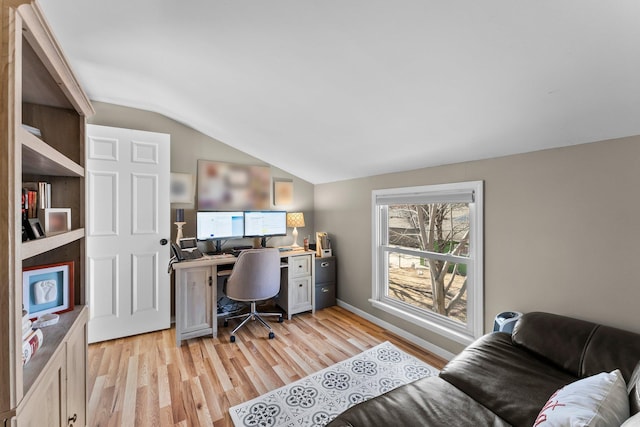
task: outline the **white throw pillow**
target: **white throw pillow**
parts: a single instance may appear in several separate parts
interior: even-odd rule
[[[628,419],[621,427],[640,427],[640,413],[639,413],[634,416]]]
[[[542,409],[537,418],[534,427],[598,427],[619,426],[629,418],[629,399],[625,382],[620,371],[616,370],[610,373],[602,373],[582,379],[567,385],[555,392]]]

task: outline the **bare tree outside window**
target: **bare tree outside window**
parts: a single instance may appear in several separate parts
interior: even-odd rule
[[[388,210],[388,244],[395,248],[426,252],[424,256],[393,250],[388,251],[388,282],[387,296],[422,309],[427,309],[461,323],[467,323],[467,264],[465,260],[469,255],[469,234],[470,230],[469,207],[468,203],[433,203],[421,205],[389,205]],[[438,254],[451,255],[443,258]]]

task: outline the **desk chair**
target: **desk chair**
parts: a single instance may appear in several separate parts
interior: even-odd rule
[[[277,295],[280,289],[280,254],[277,248],[268,248],[264,249],[251,249],[242,251],[236,260],[226,285],[226,296],[234,301],[250,302],[250,313],[225,318],[223,326],[228,326],[228,320],[236,318],[245,318],[231,333],[230,341],[235,343],[235,333],[250,320],[257,320],[269,330],[269,339],[273,339],[275,335],[271,328],[261,316],[278,316],[278,323],[283,322],[282,313],[259,313],[256,309],[256,302],[270,299]]]

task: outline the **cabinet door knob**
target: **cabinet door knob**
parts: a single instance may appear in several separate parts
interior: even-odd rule
[[[299,287],[303,287],[303,284],[301,283],[300,282]]]
[[[160,240],[160,244],[164,246],[165,245],[168,243],[168,240],[164,238]]]
[[[75,413],[74,412],[73,417],[69,417],[68,419],[68,423],[75,423],[77,420],[77,414]]]
[[[329,262],[322,262],[321,265],[321,267],[327,267],[329,266]]]

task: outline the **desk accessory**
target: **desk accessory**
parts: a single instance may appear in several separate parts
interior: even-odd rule
[[[332,256],[331,243],[327,232],[316,232],[316,256],[321,258],[326,257]]]
[[[293,231],[292,234],[293,238],[293,242],[292,247],[299,247],[301,246],[297,243],[298,233],[297,227],[305,227],[304,216],[302,212],[290,212],[286,214],[286,224],[289,228],[293,227]]]
[[[32,324],[33,328],[41,328],[52,325],[58,323],[59,319],[59,315],[51,313],[50,314],[46,314],[41,316]]]

